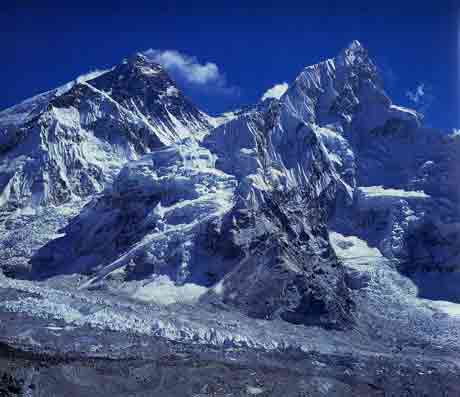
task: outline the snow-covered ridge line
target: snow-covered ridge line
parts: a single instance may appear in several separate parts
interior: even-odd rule
[[[396,279],[412,294],[408,304],[417,307],[417,316],[431,316],[431,312],[416,301],[409,281],[403,281],[393,268],[382,268],[386,278],[380,285],[375,279],[375,268],[388,262],[433,269],[451,259],[460,237],[455,187],[449,179],[460,153],[453,139],[421,126],[422,118],[417,112],[393,104],[384,90],[376,67],[361,43],[354,42],[335,57],[304,69],[283,95],[219,117],[207,116],[184,97],[163,69],[137,55],[86,82],[80,82],[50,102],[50,107],[20,134],[21,141],[13,140],[0,161],[0,175],[7,183],[0,200],[17,218],[5,218],[17,226],[20,207],[60,205],[71,200],[88,199],[87,205],[70,220],[64,213],[58,227],[45,229],[50,237],[22,259],[24,277],[48,283],[68,274],[84,274],[76,294],[115,297],[138,302],[136,308],[148,310],[147,301],[163,313],[182,305],[209,310],[219,316],[221,307],[246,319],[245,333],[235,332],[253,346],[277,339],[251,333],[251,324],[268,320],[278,325],[346,329],[354,327],[356,302],[363,304],[361,314],[378,307],[381,297],[372,294],[371,288],[402,293],[387,280]],[[15,310],[37,310],[37,316],[52,314],[80,325],[132,328],[146,334],[157,333],[189,341],[214,339],[223,344],[235,334],[225,323],[219,330],[187,311],[185,320],[162,316],[160,326],[147,316],[102,304],[85,316],[70,301],[67,315],[65,302],[40,302],[33,296],[22,301],[7,300],[5,307]],[[15,258],[16,244],[9,233],[9,241],[2,246],[9,258]],[[375,304],[370,310],[360,292]]]
[[[62,203],[72,198],[84,197],[101,191],[113,181],[113,177],[127,161],[134,160],[158,146],[167,145],[188,138],[201,139],[212,125],[210,117],[198,109],[184,97],[161,67],[146,62],[143,58],[133,57],[122,64],[106,70],[93,72],[81,76],[69,83],[0,113],[0,153],[0,177],[4,179],[0,196],[1,206],[18,208]],[[146,69],[155,69],[158,73],[151,73]]]
[[[77,84],[87,82],[92,79],[100,76],[113,70],[113,68],[103,70],[95,70],[79,76],[73,80],[60,86],[59,87],[36,95],[8,108],[0,111],[0,127],[5,128],[9,126],[19,126],[37,115],[44,110],[51,100],[68,92],[71,88]]]

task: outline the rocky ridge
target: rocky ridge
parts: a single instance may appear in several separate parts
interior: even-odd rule
[[[459,193],[451,175],[458,175],[459,137],[423,127],[423,117],[415,111],[394,105],[384,90],[377,68],[360,42],[354,41],[336,57],[304,69],[280,99],[271,99],[245,109],[230,117],[210,118],[187,100],[162,68],[138,54],[106,72],[78,81],[69,87],[44,94],[0,113],[1,140],[0,181],[3,238],[0,249],[6,259],[1,265],[8,275],[44,282],[65,276],[79,275],[78,288],[162,305],[187,304],[220,307],[254,318],[335,329],[348,329],[356,323],[357,297],[354,291],[369,287],[369,268],[386,260],[419,284],[426,273],[436,277],[443,272],[457,270],[459,253],[455,249],[459,241]],[[14,233],[19,226],[27,228],[26,235]]]

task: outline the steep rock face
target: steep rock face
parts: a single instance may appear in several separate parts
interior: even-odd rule
[[[332,222],[332,228],[346,235],[354,235],[366,241],[370,246],[378,249],[385,257],[394,262],[402,272],[407,273],[422,271],[435,272],[448,272],[458,270],[460,235],[460,221],[458,205],[448,200],[428,195],[421,191],[410,191],[399,189],[386,189],[381,186],[356,188],[353,204],[341,212],[337,213]]]
[[[381,136],[397,135],[404,136],[410,131],[415,131],[421,125],[421,115],[411,110],[394,105],[385,92],[377,68],[369,56],[367,50],[355,40],[336,57],[304,69],[280,100],[295,115],[306,122],[322,127],[323,142],[334,159],[341,177],[349,187],[385,184],[394,176],[386,177],[392,168],[396,167],[386,142],[382,142]],[[400,168],[406,170],[406,164],[401,164]],[[380,178],[371,182],[371,178]],[[395,138],[388,138],[389,142]]]
[[[460,159],[460,136],[458,133],[444,134],[439,134],[439,131],[431,131],[432,135],[437,133],[437,139],[426,142],[421,142],[419,146],[423,145],[431,150],[425,154],[423,161],[418,162],[416,170],[409,180],[409,187],[425,191],[429,194],[440,197],[444,197],[456,203],[460,203],[460,188],[458,182],[460,175],[460,164],[458,160]]]
[[[345,280],[344,271],[329,242],[325,221],[326,214],[323,207],[317,205],[318,199],[327,201],[327,195],[332,192],[325,192],[323,198],[311,197],[298,191],[267,194],[264,200],[255,210],[253,206],[237,205],[224,221],[221,231],[213,241],[216,248],[237,256],[238,261],[234,268],[209,291],[207,298],[212,300],[217,297],[225,303],[238,308],[252,317],[270,319],[279,317],[291,323],[342,328],[348,323],[352,303]]]
[[[209,117],[193,106],[180,92],[159,65],[149,63],[139,55],[98,76],[90,76],[26,101],[22,104],[0,113],[0,206],[7,210],[49,204],[58,204],[68,201],[73,197],[85,197],[103,189],[127,161],[133,160],[155,148],[195,134],[199,136],[209,127]],[[107,84],[112,84],[113,88],[109,89]]]
[[[336,199],[336,213],[331,222],[331,227],[349,235],[357,235],[374,247],[378,247],[385,256],[400,263],[402,269],[434,268],[452,268],[458,257],[455,248],[459,243],[459,222],[460,217],[459,192],[456,181],[459,174],[460,153],[458,134],[448,135],[421,125],[422,116],[414,111],[393,104],[385,92],[377,68],[362,45],[355,41],[336,57],[304,69],[280,101],[301,119],[318,127],[318,135],[343,182],[345,189],[340,185]]]
[[[316,132],[274,101],[269,107],[252,110],[212,131],[203,142],[203,147],[192,141],[158,150],[124,167],[111,189],[94,201],[62,231],[65,236],[48,244],[32,259],[32,278],[68,272],[82,272],[92,275],[87,287],[109,288],[147,300],[158,300],[155,290],[168,284],[170,290],[186,289],[200,295],[202,300],[208,302],[221,301],[257,318],[282,318],[290,322],[342,328],[348,320],[351,304],[343,270],[330,245],[326,225],[329,210],[332,205],[339,178]]]
[[[90,84],[109,95],[118,103],[139,117],[146,119],[159,135],[172,142],[188,137],[192,134],[199,135],[210,129],[211,121],[210,117],[195,107],[179,90],[163,68],[159,65],[150,61],[143,55],[138,53],[133,56],[103,75],[90,80]]]
[[[458,189],[455,185],[455,178],[458,174],[457,160],[460,154],[458,137],[446,134],[441,131],[422,127],[418,128],[413,128],[394,122],[372,130],[368,135],[362,135],[359,141],[355,141],[354,148],[357,159],[357,183],[362,186],[381,185],[409,190],[424,190],[426,193],[456,201],[460,198]]]
[[[113,272],[123,275],[123,282],[139,278],[147,279],[160,275],[168,276],[172,281],[181,284],[192,281],[208,287],[207,274],[212,278],[221,273],[218,256],[212,258],[201,245],[207,243],[206,236],[209,225],[231,208],[236,181],[233,177],[213,168],[214,159],[210,152],[191,142],[156,150],[141,159],[125,166],[115,181],[112,188],[87,206],[63,231],[65,236],[52,242],[39,251],[32,260],[33,270],[37,277],[47,277],[51,274],[82,272],[94,275],[91,286],[110,278]]]
[[[226,251],[235,252],[240,259],[234,269],[230,272],[214,287],[208,296],[218,296],[226,303],[236,306],[251,316],[266,318],[280,317],[292,323],[315,324],[330,327],[342,327],[348,319],[351,303],[344,280],[344,273],[330,245],[326,227],[328,212],[335,195],[337,184],[340,180],[316,131],[292,114],[283,105],[273,101],[265,111],[254,110],[212,131],[204,142],[219,157],[215,166],[235,175],[240,182],[237,192],[240,198],[224,222],[216,241],[217,247],[232,247]]]
[[[350,270],[347,244],[372,255],[370,261],[385,259],[396,262],[403,271],[420,268],[453,270],[459,255],[451,248],[459,245],[458,189],[449,176],[458,174],[458,135],[444,136],[437,131],[422,127],[420,114],[394,105],[385,93],[376,68],[365,49],[355,41],[335,58],[304,69],[280,100],[272,99],[213,120],[198,110],[179,93],[162,68],[139,54],[113,69],[62,92],[44,95],[15,128],[23,132],[11,139],[10,129],[3,135],[4,153],[15,167],[4,166],[3,205],[22,206],[41,204],[60,204],[74,198],[88,197],[88,204],[49,242],[33,251],[24,277],[43,279],[62,274],[82,273],[89,277],[80,288],[101,289],[154,303],[199,302],[232,307],[256,318],[280,318],[292,323],[340,328],[349,323],[353,306],[350,290],[366,287],[368,279],[356,267]]]
[[[242,188],[246,186],[247,190],[243,195],[251,193],[255,194],[259,191],[282,191],[286,192],[296,188],[300,189],[305,188],[312,189],[318,196],[330,184],[334,183],[339,178],[314,126],[307,124],[290,113],[289,109],[275,101],[265,110],[255,110],[247,113],[213,130],[202,143],[218,155],[216,166],[226,172],[232,173],[242,181]]]
[[[447,135],[437,130],[420,126],[423,116],[412,110],[394,105],[385,92],[377,68],[369,56],[367,50],[356,40],[336,57],[306,68],[296,79],[280,101],[302,120],[322,127],[322,140],[343,179],[350,187],[361,186],[376,186],[380,185],[409,190],[426,190],[427,193],[445,197],[455,201],[459,199],[459,190],[454,185],[458,172],[457,160],[460,156],[458,134]]]
[[[2,171],[1,202],[2,206],[19,207],[47,204],[59,204],[69,200],[73,195],[82,197],[101,190],[106,183],[111,181],[124,162],[162,144],[146,123],[121,107],[108,96],[84,83],[75,86],[68,92],[52,100],[48,105],[46,111],[22,127],[23,137],[20,143],[9,150],[3,155],[1,167]]]
[[[351,129],[359,129],[367,132],[376,127],[383,125],[388,121],[394,119],[403,120],[408,124],[416,126],[420,123],[418,115],[413,111],[392,105],[391,101],[383,90],[381,81],[376,67],[370,58],[367,51],[358,41],[354,41],[335,58],[305,68],[296,79],[281,99],[302,120],[324,126],[330,124],[340,123]]]

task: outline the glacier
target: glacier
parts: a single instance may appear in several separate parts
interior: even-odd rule
[[[67,85],[0,112],[0,289],[5,295],[0,305],[0,313],[23,315],[48,323],[46,330],[27,331],[27,337],[43,338],[41,332],[71,335],[86,327],[223,349],[253,349],[267,352],[295,349],[304,353],[318,351],[328,354],[365,356],[407,349],[409,357],[425,354],[434,360],[443,355],[456,366],[458,351],[460,294],[457,290],[460,238],[460,135],[423,126],[423,114],[393,103],[385,91],[378,69],[361,43],[354,41],[335,57],[305,68],[277,97],[265,98],[252,106],[218,116],[209,116],[187,99],[163,69],[139,52],[111,69],[84,76]],[[13,326],[2,330],[17,343]]]

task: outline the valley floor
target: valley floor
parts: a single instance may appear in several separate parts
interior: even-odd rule
[[[453,306],[418,298],[412,282],[398,273],[359,240],[335,234],[330,239],[345,250],[354,246],[355,253],[349,251],[348,265],[354,268],[357,281],[368,283],[353,291],[358,308],[355,313],[356,321],[351,328],[341,331],[293,325],[282,321],[267,321],[250,319],[237,313],[207,306],[145,304],[101,291],[75,290],[75,284],[85,281],[71,276],[60,277],[41,282],[22,281],[0,276],[0,293],[3,298],[0,304],[0,396],[197,396],[456,396],[460,394],[460,350],[458,340],[459,320]],[[347,255],[335,247],[342,259]]]
[[[97,337],[107,350],[98,354],[66,353],[48,351],[44,354],[40,348],[29,346],[26,350],[3,343],[0,346],[0,396],[91,396],[249,396],[254,395],[267,396],[457,396],[460,392],[460,378],[457,366],[447,359],[436,359],[420,355],[408,357],[405,353],[385,354],[361,354],[357,352],[349,354],[326,354],[316,351],[304,352],[288,349],[282,352],[265,352],[249,349],[234,349],[230,351],[206,346],[196,346],[170,343],[160,338],[139,338],[102,332]],[[20,321],[28,323],[27,316]]]

